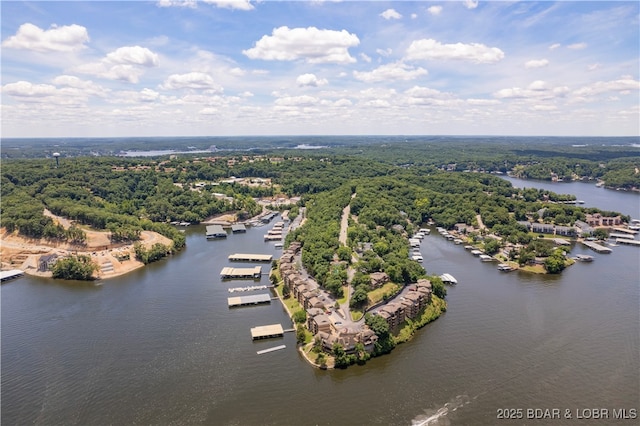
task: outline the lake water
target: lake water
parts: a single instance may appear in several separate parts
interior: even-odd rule
[[[296,351],[294,332],[281,338],[253,343],[249,330],[253,326],[280,323],[287,329],[291,323],[278,301],[264,306],[228,309],[228,288],[258,284],[253,281],[220,281],[219,274],[231,252],[277,254],[281,252],[262,240],[268,225],[218,241],[206,241],[203,226],[187,228],[187,249],[169,259],[99,285],[26,277],[1,285],[1,369],[2,424],[71,425],[138,424],[285,425],[398,425],[597,424],[594,420],[575,418],[587,409],[609,409],[606,424],[636,424],[637,420],[613,420],[613,409],[639,409],[640,248],[628,246],[613,247],[613,254],[598,254],[578,245],[571,252],[594,255],[594,262],[574,264],[559,276],[537,276],[518,272],[502,273],[434,232],[422,242],[424,265],[430,274],[452,273],[460,283],[448,292],[448,312],[388,355],[346,370],[322,371],[311,368]],[[611,191],[580,183],[565,184],[554,192],[574,193],[588,205],[597,200],[597,207],[640,217],[638,195]],[[552,409],[569,410],[573,420],[527,420],[527,409]],[[502,409],[522,409],[521,420],[511,421],[496,418]],[[284,350],[258,356],[255,351],[284,344]],[[512,181],[523,186],[545,186],[536,182]]]

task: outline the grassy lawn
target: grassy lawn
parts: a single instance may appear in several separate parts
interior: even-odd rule
[[[351,316],[351,318],[353,321],[357,321],[361,319],[363,317],[364,313],[363,311],[357,310],[353,310],[353,308],[350,312]]]
[[[393,283],[386,283],[381,287],[372,291],[368,292],[368,305],[374,304],[382,300],[383,300],[384,294],[392,295],[393,294],[400,289],[400,285]]]

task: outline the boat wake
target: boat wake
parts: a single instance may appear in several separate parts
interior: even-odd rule
[[[450,425],[450,420],[447,415],[466,405],[470,404],[473,401],[466,395],[458,395],[450,401],[446,403],[441,407],[436,409],[426,409],[424,414],[419,415],[412,419],[411,424],[413,426],[445,426]]]

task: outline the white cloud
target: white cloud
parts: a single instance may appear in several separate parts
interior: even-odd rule
[[[412,13],[411,15],[411,19],[415,19],[419,16],[415,13]]]
[[[100,96],[106,96],[109,90],[91,81],[87,80],[83,80],[75,76],[67,75],[61,75],[54,78],[53,83],[58,86],[74,88],[83,90],[86,94]]]
[[[469,105],[480,106],[487,106],[496,105],[500,104],[500,101],[493,99],[481,99],[471,98],[466,100],[466,101]]]
[[[406,55],[406,59],[411,60],[424,60],[443,59],[464,60],[476,63],[496,63],[504,58],[504,52],[498,48],[485,46],[484,44],[475,43],[467,44],[460,43],[450,44],[444,44],[432,39],[422,39],[413,41],[407,50]]]
[[[602,67],[600,63],[595,63],[587,66],[587,70],[590,71],[594,71]]]
[[[366,62],[369,63],[372,61],[371,57],[370,57],[364,53],[361,53],[360,56],[361,59]]]
[[[435,5],[428,8],[427,10],[430,14],[436,16],[441,14],[443,8],[439,5]]]
[[[494,92],[493,96],[499,99],[527,99],[546,100],[565,96],[570,91],[568,87],[562,86],[550,88],[546,82],[539,80],[533,82],[526,88],[520,88],[518,87],[502,89]]]
[[[560,45],[562,44],[556,43],[553,44],[549,46],[549,50],[554,50],[562,46]]]
[[[418,68],[399,62],[382,65],[370,72],[362,72],[354,71],[354,77],[359,80],[370,83],[375,82],[395,80],[412,80],[421,76],[428,74],[428,71],[422,68]]]
[[[139,46],[126,46],[117,49],[109,54],[98,62],[84,64],[74,68],[74,71],[85,74],[93,75],[101,78],[126,81],[132,83],[137,83],[140,76],[144,73],[143,68],[158,67],[158,55],[150,50]]]
[[[378,16],[380,16],[387,20],[394,19],[401,19],[402,15],[393,9],[387,9]]]
[[[75,24],[61,27],[53,26],[49,30],[44,30],[30,23],[26,23],[20,26],[16,35],[10,37],[3,42],[2,46],[8,48],[31,50],[39,52],[70,52],[82,49],[89,40],[87,29],[85,27]]]
[[[348,53],[348,48],[356,46],[361,42],[355,34],[351,34],[345,30],[339,31],[319,29],[315,27],[301,28],[289,28],[285,26],[274,29],[271,36],[263,36],[252,49],[243,50],[243,54],[252,59],[292,61],[299,59],[303,59],[310,63],[352,63],[357,61]]]
[[[577,50],[585,49],[587,46],[587,44],[583,42],[581,43],[575,43],[567,46],[568,49]]]
[[[289,107],[296,106],[294,107],[305,106],[314,106],[319,103],[319,99],[311,96],[305,95],[300,96],[286,96],[275,100],[275,104],[279,106],[284,106]]]
[[[574,95],[579,96],[592,96],[607,92],[614,92],[637,91],[640,89],[640,82],[629,77],[626,77],[621,79],[612,81],[599,81],[581,88],[573,92]]]
[[[525,68],[537,68],[546,67],[549,63],[550,62],[546,59],[543,59],[539,60],[530,60],[525,63]]]
[[[554,111],[558,109],[557,106],[553,105],[549,105],[539,104],[538,105],[534,105],[531,109],[535,111]]]
[[[328,81],[325,79],[318,79],[315,74],[306,73],[308,74],[303,74],[297,77],[296,82],[298,86],[303,87],[308,86],[315,87],[322,86],[328,84]]]
[[[464,2],[464,6],[468,9],[474,9],[478,7],[478,0],[465,0]]]
[[[197,6],[197,1],[195,0],[160,0],[157,2],[157,6],[162,7],[179,7],[196,8]]]
[[[213,5],[219,8],[235,9],[240,10],[244,10],[246,11],[255,9],[249,0],[200,0],[205,3]]]
[[[170,75],[160,87],[161,89],[166,90],[195,89],[193,90],[208,90],[217,93],[222,93],[222,88],[216,84],[212,77],[208,74],[200,72],[191,72],[184,74],[176,74]]]
[[[392,53],[393,52],[391,48],[386,48],[388,49],[376,49],[376,53],[377,53],[381,56],[386,57],[390,56]]]
[[[199,111],[199,114],[206,115],[216,115],[220,112],[219,111],[217,108],[211,107],[207,107],[202,109]]]
[[[106,61],[113,64],[117,64],[138,65],[148,67],[154,67],[158,66],[158,55],[150,50],[139,46],[126,46],[117,49],[106,56]]]
[[[55,86],[47,84],[35,84],[25,81],[19,81],[14,83],[10,83],[2,86],[2,93],[13,97],[26,98],[38,98],[51,96],[56,94],[57,90]]]

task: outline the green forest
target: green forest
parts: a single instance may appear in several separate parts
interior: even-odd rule
[[[506,242],[529,244],[533,236],[517,222],[528,220],[559,225],[571,225],[595,210],[557,202],[570,201],[575,197],[534,189],[517,189],[497,175],[508,172],[525,178],[548,179],[553,175],[560,179],[602,179],[609,185],[624,188],[640,188],[640,157],[636,148],[607,145],[582,147],[546,142],[536,147],[504,140],[476,142],[464,139],[443,141],[413,139],[405,142],[369,139],[365,141],[348,139],[345,143],[312,150],[297,150],[285,148],[246,152],[233,151],[138,158],[106,156],[60,156],[59,163],[50,158],[7,158],[3,147],[1,183],[2,187],[1,221],[4,228],[31,238],[41,238],[82,244],[85,238],[83,226],[109,231],[114,242],[139,240],[141,231],[153,230],[173,240],[173,247],[157,247],[147,252],[138,249],[138,257],[146,263],[185,246],[185,237],[169,223],[177,221],[197,223],[217,214],[233,211],[241,220],[254,216],[263,209],[255,199],[283,195],[300,197],[299,205],[308,207],[308,224],[288,237],[304,243],[304,264],[320,283],[339,296],[345,276],[345,269],[331,264],[335,256],[347,262],[352,251],[364,243],[372,243],[376,257],[363,257],[360,269],[363,274],[379,270],[386,271],[397,283],[406,283],[424,274],[419,265],[409,260],[403,233],[409,233],[428,220],[449,230],[457,223],[476,227],[479,214],[488,232]],[[339,222],[342,208],[349,204],[358,221],[349,224],[348,248],[338,245]],[[77,225],[65,229],[43,214],[45,209],[74,221]],[[251,185],[239,183],[243,179],[264,180],[265,184]],[[493,251],[499,248],[490,238],[484,243]]]

